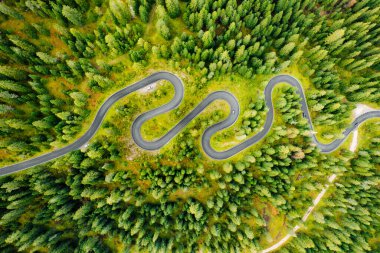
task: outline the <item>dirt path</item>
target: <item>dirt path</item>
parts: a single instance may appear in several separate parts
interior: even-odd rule
[[[328,182],[322,190],[318,195],[313,201],[313,203],[308,209],[304,215],[302,219],[302,223],[306,222],[308,218],[314,209],[318,204],[325,194],[327,190],[331,185],[336,178],[336,174],[332,174],[328,179]],[[270,247],[259,252],[262,253],[266,253],[271,252],[277,249],[286,243],[291,237],[296,236],[296,233],[300,227],[301,226],[297,225],[291,231],[278,242]]]

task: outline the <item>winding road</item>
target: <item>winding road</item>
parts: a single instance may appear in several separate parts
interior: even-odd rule
[[[76,150],[83,146],[92,138],[99,128],[110,107],[117,101],[131,93],[160,80],[167,80],[174,86],[175,94],[172,100],[168,103],[138,116],[132,125],[132,136],[136,144],[142,148],[148,150],[158,150],[166,144],[176,135],[194,118],[200,113],[211,103],[216,100],[224,100],[230,105],[230,113],[226,119],[206,129],[202,137],[202,146],[205,153],[211,158],[219,160],[226,159],[249,147],[264,138],[270,130],[274,119],[274,111],[272,99],[272,93],[275,86],[280,83],[286,83],[296,88],[298,93],[301,97],[301,102],[303,115],[308,121],[311,131],[312,140],[319,148],[324,153],[329,153],[337,149],[353,130],[355,130],[360,124],[368,119],[373,118],[380,117],[380,111],[374,111],[368,112],[356,118],[353,122],[344,132],[344,138],[338,139],[328,144],[321,144],[316,138],[308,109],[304,92],[300,83],[294,77],[287,75],[278,75],[271,79],[265,89],[265,98],[268,109],[267,116],[263,129],[252,137],[232,148],[221,152],[217,151],[211,147],[210,141],[213,134],[234,124],[239,115],[240,109],[238,101],[231,93],[224,91],[219,91],[211,93],[176,125],[163,136],[157,140],[150,142],[143,139],[141,135],[141,128],[144,122],[156,116],[177,108],[183,99],[184,93],[184,88],[181,80],[175,75],[168,72],[157,72],[129,86],[118,91],[109,97],[101,106],[97,113],[93,122],[85,134],[72,143],[62,148],[28,160],[12,165],[0,168],[0,176],[11,174],[49,161],[64,155],[71,151]]]

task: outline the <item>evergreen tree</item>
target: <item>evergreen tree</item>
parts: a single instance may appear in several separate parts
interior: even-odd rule
[[[171,18],[175,18],[179,16],[180,14],[180,10],[179,1],[177,0],[165,0],[165,4],[169,15]]]
[[[25,18],[22,15],[12,8],[4,3],[0,3],[0,12],[4,14],[19,20],[23,20]]]
[[[81,26],[84,25],[84,19],[81,13],[76,9],[66,5],[65,4],[62,8],[62,15],[69,21],[73,24],[77,26]]]

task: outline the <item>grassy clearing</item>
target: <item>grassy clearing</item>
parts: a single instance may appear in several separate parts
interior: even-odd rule
[[[265,230],[266,230],[265,236],[260,238],[260,245],[264,248],[269,247],[275,243],[285,235],[288,231],[288,227],[286,223],[286,217],[284,214],[280,214],[277,209],[270,204],[261,202],[260,203],[259,199],[255,199],[255,206],[263,219],[264,219],[266,226]],[[255,226],[254,222],[248,220],[248,224]]]
[[[361,149],[362,148],[369,148],[369,145],[373,139],[380,136],[380,123],[378,119],[371,119],[361,125],[358,129],[359,133],[358,138],[358,145],[357,150]]]
[[[135,64],[121,73],[117,74],[117,78],[122,80],[121,76],[125,75],[128,76],[133,72],[133,78],[128,82],[131,83],[145,77],[148,73],[152,73],[164,69],[168,70],[178,75],[182,78],[185,88],[185,94],[184,99],[178,108],[149,120],[142,126],[142,134],[145,139],[149,140],[153,140],[161,137],[176,124],[210,93],[219,90],[223,90],[231,92],[237,99],[241,107],[241,112],[245,110],[251,101],[255,101],[262,95],[265,87],[271,76],[259,76],[254,80],[248,80],[238,75],[221,76],[209,82],[202,88],[195,90],[196,85],[195,77],[183,72],[179,72],[173,67],[158,59],[152,59],[153,64],[146,68],[138,71]],[[158,85],[155,91],[144,94],[138,93],[129,95],[125,102],[133,100],[138,102],[139,114],[158,107],[170,101],[174,93],[172,86],[168,84]],[[213,136],[211,144],[217,151],[226,150],[242,142],[236,139],[236,132],[239,128],[242,121],[242,112],[235,125],[227,129],[221,131]],[[210,105],[207,109],[198,116],[202,120],[210,120],[215,123],[221,120],[229,114],[229,106],[225,102],[217,101]],[[296,66],[292,66],[282,72],[295,76],[302,84],[306,93],[310,92],[312,86],[309,80],[301,75]],[[287,84],[281,84],[275,88],[273,95],[273,103],[275,104],[281,93],[281,88]],[[274,126],[280,126],[284,124],[279,113],[275,113]],[[120,130],[126,135],[126,139],[130,136],[129,131],[130,124],[123,124],[126,128],[128,125],[128,131]],[[218,120],[214,120],[212,116],[216,111],[223,117],[218,117]],[[259,127],[245,139],[247,139],[255,135],[261,129]],[[159,152],[162,152],[171,148],[172,141]],[[192,121],[185,129],[190,129],[196,126]],[[238,154],[232,158],[234,160],[242,158],[242,154]],[[125,59],[121,58],[113,61],[115,63]],[[344,143],[344,147],[348,147],[348,141]],[[109,115],[113,115],[112,108]],[[119,81],[117,86],[121,86]],[[199,149],[201,149],[199,140]],[[116,104],[113,108],[118,107]]]
[[[211,145],[218,151],[226,150],[234,146],[240,142],[236,137],[236,131],[238,131],[241,123],[243,119],[243,112],[247,109],[250,102],[253,101],[257,101],[260,96],[263,96],[263,90],[264,84],[268,78],[268,76],[262,76],[258,77],[254,80],[250,80],[242,77],[238,75],[233,74],[228,76],[222,76],[211,81],[208,85],[208,92],[210,93],[218,90],[222,90],[230,92],[235,96],[239,103],[240,107],[240,114],[237,120],[238,123],[235,124],[229,128],[221,131],[216,134],[213,137],[211,141]],[[230,113],[229,108],[225,113]]]

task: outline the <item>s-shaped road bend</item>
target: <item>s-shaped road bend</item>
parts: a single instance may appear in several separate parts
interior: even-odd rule
[[[311,132],[312,141],[318,146],[321,152],[325,153],[329,153],[338,148],[351,132],[357,128],[360,124],[368,119],[373,118],[380,117],[380,111],[374,111],[368,112],[356,118],[353,122],[344,132],[344,137],[336,140],[328,144],[321,144],[316,138],[308,109],[304,92],[300,83],[293,77],[289,75],[278,75],[271,79],[265,89],[265,99],[268,109],[266,120],[262,131],[243,142],[227,150],[219,152],[212,148],[210,142],[212,135],[221,130],[234,124],[239,115],[240,109],[238,101],[231,93],[224,91],[217,91],[210,94],[176,125],[163,136],[157,140],[150,142],[143,139],[141,135],[141,128],[144,122],[156,116],[177,108],[183,99],[184,93],[184,88],[181,80],[175,75],[168,72],[157,72],[133,84],[118,91],[109,97],[101,106],[97,113],[93,122],[85,134],[72,143],[62,148],[22,162],[0,168],[0,176],[11,174],[49,161],[64,155],[71,151],[76,150],[85,144],[92,138],[99,128],[110,107],[117,101],[131,93],[160,80],[167,80],[174,86],[175,92],[174,98],[170,102],[150,111],[142,114],[136,118],[132,125],[132,136],[136,144],[142,148],[148,150],[158,150],[166,144],[176,135],[194,118],[206,108],[209,104],[218,99],[224,100],[230,105],[230,113],[226,119],[206,129],[202,137],[202,146],[205,153],[212,159],[221,160],[226,159],[234,155],[256,143],[265,137],[270,130],[274,119],[274,111],[272,99],[272,92],[275,86],[280,83],[286,83],[296,88],[297,92],[301,97],[301,101],[303,115],[308,121]]]

